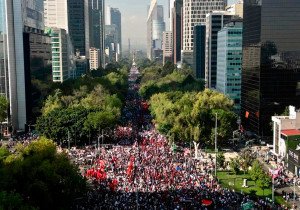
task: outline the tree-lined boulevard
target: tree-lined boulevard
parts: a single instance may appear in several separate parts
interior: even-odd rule
[[[225,158],[221,150],[226,147],[240,149],[241,144],[229,140],[236,129],[237,118],[233,110],[233,103],[225,96],[215,91],[204,89],[203,82],[195,79],[189,70],[179,70],[173,65],[158,66],[145,64],[143,69],[139,69],[134,62],[130,70],[125,65],[117,68],[110,66],[103,72],[97,72],[74,81],[70,84],[63,85],[45,100],[41,116],[37,119],[36,127],[41,137],[29,133],[15,141],[4,142],[0,152],[0,209],[209,209],[286,209],[286,207],[272,202],[270,193],[271,179],[260,162],[256,160],[256,153],[247,149],[231,159]],[[249,189],[240,187],[241,177],[248,179]],[[208,151],[218,151],[217,157]]]

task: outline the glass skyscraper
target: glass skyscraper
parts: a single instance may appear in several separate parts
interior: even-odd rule
[[[194,58],[193,65],[193,70],[196,76],[196,78],[200,78],[204,80],[205,76],[205,37],[206,29],[205,25],[196,25],[198,26],[194,26],[194,44],[193,42],[194,49],[193,54],[194,52],[193,60]]]
[[[206,17],[206,39],[205,60],[205,77],[206,87],[211,88],[215,88],[216,86],[216,81],[217,59],[217,37],[218,31],[222,29],[225,24],[229,22],[234,17],[231,13],[224,11],[214,11],[212,12],[207,14]]]
[[[85,45],[85,26],[84,5],[84,1],[82,0],[68,0],[68,28],[72,43],[74,47],[75,51],[79,51],[81,55],[85,55],[89,52],[86,52]]]
[[[282,113],[286,106],[291,105],[299,107],[300,103],[300,12],[300,0],[244,0],[244,20],[243,43],[243,67],[242,71],[241,108],[242,123],[245,128],[261,135],[271,135],[271,128],[270,124],[272,115]]]
[[[217,49],[218,53],[217,58],[217,78],[216,89],[226,95],[234,101],[234,107],[236,112],[238,113],[240,112],[241,90],[241,79],[242,57],[242,30],[243,25],[241,20],[237,20],[229,23],[222,29],[218,33],[218,45]]]

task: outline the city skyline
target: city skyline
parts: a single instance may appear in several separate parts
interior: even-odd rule
[[[147,23],[146,25],[147,19],[147,8],[151,1],[149,0],[108,0],[105,2],[106,6],[110,6],[119,9],[122,14],[122,38],[123,50],[128,50],[128,39],[132,40],[131,41],[131,49],[139,49],[146,50],[146,43]],[[166,24],[166,29],[169,29],[168,11],[169,5],[169,0],[159,0],[156,2],[160,5],[163,5],[165,13],[164,16]],[[233,4],[238,0],[228,0],[228,4]],[[135,29],[139,29],[138,31]]]

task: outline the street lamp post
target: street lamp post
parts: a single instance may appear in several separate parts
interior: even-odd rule
[[[101,137],[102,139],[101,148],[103,146],[104,138],[104,136],[108,136],[106,137],[110,136],[104,133],[104,129],[101,130],[101,136],[100,133],[100,127],[99,129],[99,133],[97,141],[98,139],[98,147],[97,147],[99,151],[100,139]]]
[[[275,179],[274,181],[274,177],[272,174],[272,201],[274,202],[275,201],[274,199],[275,185],[274,187],[275,182],[274,184]]]
[[[238,127],[239,133],[239,144],[241,141],[241,119],[240,116],[237,120]]]
[[[68,129],[68,150],[70,150],[70,133]]]
[[[294,178],[293,181],[294,182],[293,185],[294,183],[293,190],[293,206],[295,206],[295,202],[296,196],[295,191],[297,190],[295,189],[296,183],[296,178]]]
[[[218,127],[217,120],[217,114],[216,112],[215,125],[215,177],[217,177],[217,155],[218,151],[217,146],[217,125]]]

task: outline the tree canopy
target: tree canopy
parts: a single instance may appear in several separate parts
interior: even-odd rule
[[[213,143],[214,137],[215,115],[217,112],[218,116],[218,140],[220,143],[231,136],[233,129],[232,129],[236,122],[236,115],[231,111],[233,104],[231,100],[222,94],[212,90],[206,89],[201,92],[174,92],[154,94],[149,101],[151,113],[158,130],[163,133],[168,135],[176,141],[195,141],[205,145],[209,145]]]
[[[72,143],[84,142],[91,137],[95,136],[99,129],[115,126],[120,118],[121,111],[127,90],[128,84],[128,70],[125,66],[124,68],[110,71],[106,70],[106,73],[101,72],[102,76],[98,77],[94,77],[88,76],[61,84],[60,88],[55,90],[54,93],[47,98],[42,109],[42,115],[37,119],[36,128],[41,134],[59,143],[66,141],[70,137]]]
[[[26,146],[19,144],[14,148],[14,153],[5,148],[0,148],[0,209],[69,209],[75,199],[80,197],[86,192],[87,188],[84,178],[80,175],[77,167],[71,163],[65,153],[57,153],[55,144],[52,141],[42,138],[38,141],[33,142]]]
[[[5,121],[5,120],[7,117],[8,106],[9,104],[6,98],[4,97],[6,96],[0,96],[0,120],[1,122]]]
[[[149,100],[151,96],[156,93],[168,92],[179,91],[185,92],[196,91],[201,91],[204,89],[204,85],[203,81],[194,78],[189,71],[185,70],[180,70],[176,68],[177,67],[168,63],[162,67],[158,66],[148,67],[142,71],[142,75],[140,93],[142,97]]]

